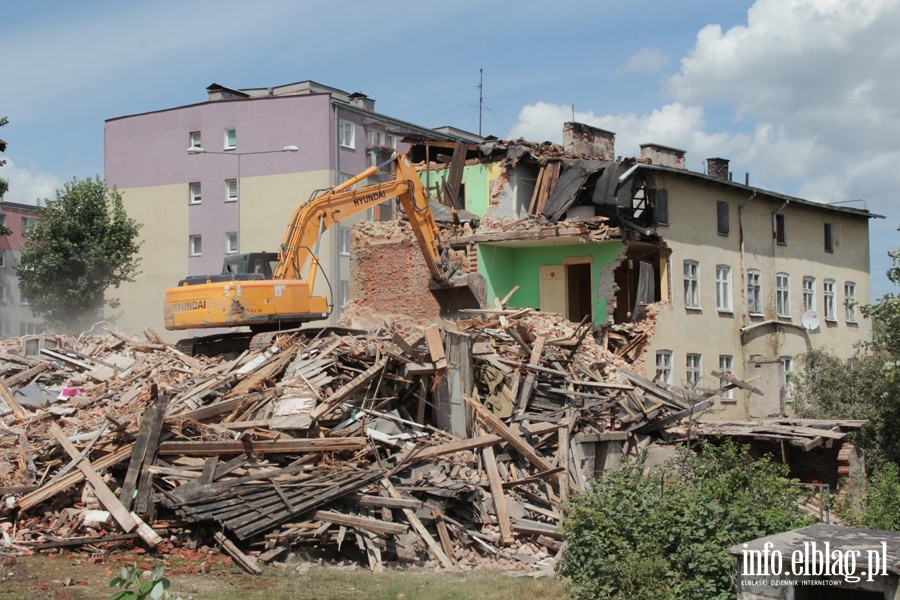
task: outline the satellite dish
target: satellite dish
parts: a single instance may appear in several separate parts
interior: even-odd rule
[[[801,324],[805,327],[807,331],[812,331],[818,328],[820,324],[821,318],[818,312],[814,310],[808,310],[803,313],[801,317]]]

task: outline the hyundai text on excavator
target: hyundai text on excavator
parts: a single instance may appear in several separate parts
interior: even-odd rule
[[[292,329],[311,321],[326,319],[331,311],[328,298],[312,293],[318,269],[318,245],[323,231],[333,225],[388,200],[398,198],[409,221],[431,276],[429,287],[439,304],[442,316],[454,316],[460,308],[477,308],[483,306],[485,290],[484,280],[479,274],[458,272],[459,266],[450,259],[448,248],[442,245],[437,225],[422,183],[407,157],[395,153],[388,162],[371,167],[345,182],[313,197],[293,211],[278,253],[251,253],[226,257],[222,274],[187,277],[165,292],[164,319],[168,330],[247,327],[254,333]],[[394,180],[351,190],[353,186],[371,176],[387,163],[393,163]]]

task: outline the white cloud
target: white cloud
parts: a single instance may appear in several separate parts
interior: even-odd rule
[[[32,167],[22,167],[17,165],[11,160],[7,159],[7,164],[0,168],[0,176],[9,182],[9,189],[2,201],[28,205],[35,205],[38,199],[54,199],[58,188],[62,187],[63,183],[57,177],[43,173]]]
[[[655,73],[667,66],[670,59],[655,48],[643,48],[628,59],[626,66],[628,71],[644,73]]]

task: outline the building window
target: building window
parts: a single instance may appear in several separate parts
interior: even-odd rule
[[[26,306],[30,305],[30,301],[28,297],[21,293],[20,298],[20,302],[22,306]]]
[[[395,149],[397,148],[397,136],[393,134],[387,134],[386,139],[387,137],[387,145]]]
[[[340,284],[341,300],[341,308],[345,308],[349,300],[349,281],[345,280],[341,280]]]
[[[189,204],[197,204],[201,203],[201,182],[193,182],[189,184]]]
[[[666,350],[662,350],[656,352],[656,373],[654,379],[656,383],[671,385],[672,383],[672,351]]]
[[[732,306],[731,280],[731,270],[729,266],[725,265],[717,265],[716,270],[716,295],[717,311],[731,313],[733,309]]]
[[[655,219],[658,224],[665,225],[669,225],[668,197],[666,189],[653,189]]]
[[[38,220],[37,218],[27,217],[21,217],[22,235],[25,236],[33,229],[37,226]]]
[[[236,148],[236,129],[232,128],[226,128],[224,131],[224,150],[232,150]]]
[[[823,284],[824,312],[824,317],[826,321],[836,321],[836,309],[835,286],[834,280],[826,279]]]
[[[697,261],[689,260],[684,260],[684,303],[686,308],[700,308],[699,275],[699,266]]]
[[[857,305],[855,295],[855,282],[845,282],[844,289],[845,316],[848,323],[857,323]]]
[[[686,359],[686,371],[687,385],[690,387],[698,387],[700,384],[702,376],[702,358],[700,354],[687,354]]]
[[[790,307],[790,276],[785,273],[776,273],[776,312],[779,317],[790,317],[791,310]]]
[[[225,234],[226,238],[226,254],[233,254],[238,252],[238,237],[236,232],[228,232]]]
[[[719,355],[719,371],[725,374],[733,375],[733,355]],[[734,401],[734,388],[732,388],[721,392],[720,398],[724,401]],[[720,387],[724,387],[728,385],[728,381],[724,379],[720,379],[719,382]]]
[[[343,256],[349,256],[350,252],[350,237],[351,229],[342,227],[340,229],[340,254]]]
[[[833,228],[831,223],[824,223],[824,250],[829,253],[833,252]]]
[[[815,285],[815,278],[807,276],[802,279],[802,291],[803,311],[816,311]]]
[[[35,335],[41,334],[45,332],[45,325],[38,323],[31,323],[22,322],[20,325],[20,336]]]
[[[0,268],[5,268],[5,250],[1,249],[0,250]]]
[[[6,304],[7,301],[6,296],[5,287],[1,285],[0,286],[0,304]]]
[[[191,256],[200,256],[202,251],[202,236],[198,235],[194,235],[189,237],[189,241],[190,253]]]
[[[762,314],[761,291],[761,286],[760,271],[752,269],[747,271],[747,303],[748,313],[754,315],[758,315]]]
[[[792,402],[794,395],[794,384],[791,377],[793,370],[793,361],[792,357],[781,357],[783,381],[782,382],[783,398],[785,402]]]
[[[201,144],[201,134],[198,130],[193,132],[190,132],[189,137],[189,148],[198,148],[202,147]]]
[[[238,199],[238,186],[237,179],[225,179],[226,187],[226,202],[236,202]]]
[[[5,227],[6,225],[6,214],[0,214],[0,227]]]
[[[786,245],[786,232],[785,215],[781,213],[777,213],[773,215],[773,235],[778,245]]]
[[[355,130],[356,128],[354,123],[349,121],[340,120],[339,126],[340,146],[346,148],[355,149]]]
[[[717,201],[717,231],[719,235],[727,236],[729,233],[729,206],[727,202],[723,201]]]

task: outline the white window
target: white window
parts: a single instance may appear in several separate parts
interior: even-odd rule
[[[349,281],[345,280],[340,281],[341,303],[341,308],[345,307],[349,301]]]
[[[755,315],[762,314],[760,271],[753,269],[747,271],[747,292],[748,312]]]
[[[699,266],[697,261],[689,260],[684,260],[684,303],[686,308],[700,308],[699,273]]]
[[[672,351],[666,350],[662,350],[656,352],[656,374],[653,380],[657,383],[671,385],[673,380],[672,377]]]
[[[340,146],[346,148],[355,149],[355,130],[356,128],[354,123],[349,121],[340,120],[339,126]]]
[[[202,251],[202,236],[198,235],[193,235],[189,237],[190,256],[200,256]]]
[[[367,141],[370,146],[383,146],[384,137],[384,133],[382,131],[374,130],[368,130],[367,133]]]
[[[197,148],[201,147],[201,134],[198,130],[193,132],[190,132],[189,137],[189,148]]]
[[[27,217],[21,217],[22,233],[23,235],[27,235],[33,228],[37,226],[38,220],[37,218]]]
[[[0,250],[0,268],[5,268],[5,250],[1,249]]]
[[[826,321],[836,321],[836,315],[835,281],[831,279],[826,279],[823,283],[824,311],[824,317]]]
[[[201,182],[193,182],[189,184],[189,204],[197,204],[201,203]]]
[[[224,149],[229,150],[236,148],[236,129],[232,128],[226,128],[224,131]]]
[[[686,375],[687,385],[690,387],[696,387],[700,385],[702,374],[702,359],[700,354],[686,354]]]
[[[794,395],[794,384],[791,378],[791,374],[793,371],[793,361],[792,357],[781,357],[783,381],[782,380],[783,388],[783,397],[785,402],[792,402]]]
[[[857,323],[857,308],[855,294],[855,282],[845,282],[844,286],[845,306],[845,315],[847,323]]]
[[[340,254],[343,256],[349,256],[350,252],[350,237],[351,229],[342,227],[340,229]]]
[[[387,134],[387,145],[395,149],[397,148],[397,136],[393,134]]]
[[[802,291],[803,311],[816,311],[815,283],[815,278],[807,276],[802,279]]]
[[[719,371],[726,374],[733,375],[733,355],[719,355]],[[722,392],[720,397],[723,401],[730,400],[734,400],[734,388],[732,388]],[[728,381],[724,379],[719,380],[720,387],[725,387],[728,383]]]
[[[784,273],[776,273],[776,312],[779,317],[790,317],[790,278],[788,274]]]
[[[238,199],[238,186],[237,179],[225,179],[226,187],[226,202],[236,202]]]
[[[233,254],[238,252],[238,237],[236,232],[228,232],[225,234],[226,238],[226,254]]]
[[[716,270],[716,293],[717,311],[731,313],[733,309],[732,306],[731,280],[731,270],[729,266],[725,265],[717,265]]]

